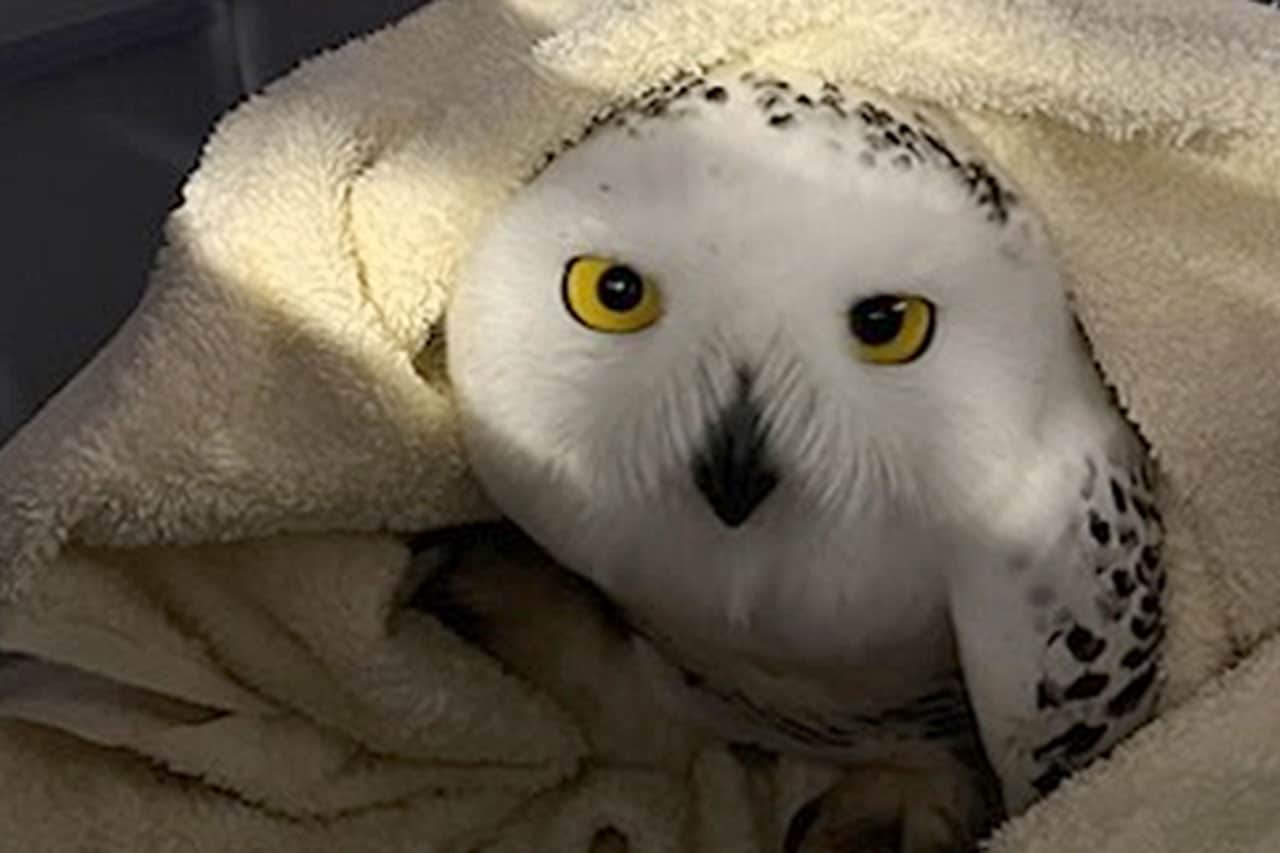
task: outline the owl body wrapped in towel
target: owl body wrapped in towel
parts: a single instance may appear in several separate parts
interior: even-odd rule
[[[1045,228],[1019,189],[934,110],[807,75],[728,68],[676,79],[606,113],[546,162],[490,225],[461,275],[449,315],[448,356],[470,462],[497,506],[563,565],[592,582],[624,615],[635,649],[665,702],[730,740],[877,769],[832,799],[809,838],[842,836],[851,850],[889,832],[891,850],[949,850],[978,833],[976,785],[937,786],[938,756],[967,756],[975,745],[997,778],[1005,811],[1017,813],[1146,720],[1157,692],[1162,624],[1161,529],[1145,447],[1107,392],[1075,324]]]

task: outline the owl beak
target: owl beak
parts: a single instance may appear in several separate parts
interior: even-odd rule
[[[719,519],[728,527],[736,528],[743,524],[777,485],[777,477],[765,461],[764,448],[767,431],[760,408],[751,400],[751,376],[740,373],[738,392],[734,400],[719,415],[709,432],[705,446],[695,459],[693,469],[694,482]]]

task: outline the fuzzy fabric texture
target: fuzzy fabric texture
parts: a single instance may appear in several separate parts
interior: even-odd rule
[[[462,458],[444,375],[441,321],[454,275],[476,233],[541,159],[608,105],[676,72],[725,60],[809,70],[941,104],[984,143],[1047,218],[1098,360],[1151,445],[1163,472],[1170,580],[1168,675],[1160,718],[994,837],[996,852],[1272,850],[1280,843],[1280,725],[1269,707],[1280,690],[1280,649],[1268,638],[1280,623],[1280,530],[1270,513],[1280,502],[1280,196],[1280,12],[1246,0],[950,0],[439,0],[393,27],[308,63],[222,120],[174,215],[146,299],[101,354],[0,451],[0,780],[5,850],[553,850],[712,851],[774,851],[787,814],[831,776],[825,768],[747,757],[672,726],[649,741],[607,716],[582,717],[404,604],[417,575],[397,535],[494,517]]]

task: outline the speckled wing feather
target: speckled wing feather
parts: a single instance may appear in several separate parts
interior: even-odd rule
[[[1125,426],[1106,451],[1088,455],[1070,471],[1079,476],[1077,487],[1061,500],[1070,507],[1061,533],[1039,558],[1011,569],[969,573],[954,593],[953,616],[966,678],[986,750],[1002,782],[1007,806],[1014,812],[1054,789],[1067,775],[1107,751],[1148,717],[1159,688],[1165,578],[1161,565],[1162,525],[1155,503],[1153,473],[1140,442]]]

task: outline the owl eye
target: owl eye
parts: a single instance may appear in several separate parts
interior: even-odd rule
[[[849,312],[850,329],[857,343],[857,355],[863,361],[881,365],[904,364],[917,358],[927,350],[933,335],[935,310],[932,303],[921,297],[896,294],[882,294],[856,302]]]
[[[563,300],[570,314],[583,325],[596,331],[611,333],[627,333],[639,331],[653,324],[661,316],[661,299],[659,290],[631,267],[602,257],[578,256],[569,261],[565,269],[562,286]]]

